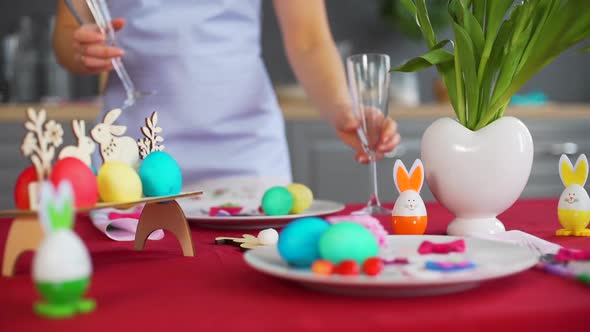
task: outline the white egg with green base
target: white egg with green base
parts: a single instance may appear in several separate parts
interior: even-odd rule
[[[93,311],[96,306],[95,301],[83,298],[89,287],[92,270],[91,259],[87,249],[81,240],[72,229],[75,216],[72,187],[68,182],[61,182],[56,193],[50,183],[42,183],[39,213],[39,217],[46,234],[33,259],[32,273],[36,288],[44,300],[35,304],[34,309],[37,314],[50,318],[67,318],[79,313],[85,313]]]

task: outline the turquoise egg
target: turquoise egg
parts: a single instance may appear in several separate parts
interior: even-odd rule
[[[308,217],[294,220],[287,225],[280,233],[279,240],[277,245],[280,256],[288,263],[297,267],[309,267],[316,260],[320,258],[318,243],[323,233],[329,229],[330,225],[326,220],[316,217]]]
[[[293,206],[294,202],[293,195],[284,187],[277,186],[269,189],[264,193],[261,204],[263,210],[266,215],[273,216],[288,215]]]
[[[98,171],[96,167],[94,167],[96,166],[92,164],[91,166],[91,170],[92,170],[95,176],[99,175],[98,174]]]
[[[374,235],[366,228],[359,224],[350,222],[339,222],[329,227],[322,235],[319,241],[319,250],[321,258],[329,261],[335,264],[339,264],[342,260],[355,260],[360,266],[367,258],[378,256],[378,243]]]
[[[142,183],[143,193],[145,197],[152,197],[174,195],[180,193],[182,186],[182,172],[177,162],[168,153],[161,151],[156,151],[147,155],[140,165],[138,172]]]

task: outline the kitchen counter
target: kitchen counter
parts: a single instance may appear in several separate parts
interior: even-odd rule
[[[96,120],[100,107],[100,103],[78,103],[26,104],[0,104],[0,123],[21,122],[25,119],[25,111],[29,106],[37,109],[45,108],[52,119],[66,121],[77,119],[92,121]],[[590,119],[590,104],[569,104],[551,103],[544,106],[518,107],[509,107],[505,114],[521,118],[543,119],[548,118],[573,119],[583,118]],[[278,99],[287,121],[314,120],[320,120],[320,116],[317,111],[302,94],[278,91]],[[435,118],[445,116],[455,116],[451,106],[444,104],[424,104],[416,107],[392,105],[389,115],[395,119],[420,119]]]

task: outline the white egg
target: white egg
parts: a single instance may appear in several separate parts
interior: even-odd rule
[[[407,190],[409,191],[402,192],[395,202],[394,207],[392,211],[392,216],[423,216],[427,215],[426,209],[423,200],[417,192],[412,190]]]
[[[271,228],[270,228],[260,231],[257,237],[260,244],[265,245],[273,245],[278,243],[279,236],[278,232],[275,229]]]
[[[54,232],[48,235],[41,244],[36,253],[33,259],[33,278],[36,281],[51,282],[60,282],[74,280],[89,277],[92,269],[90,256],[85,246],[79,237],[72,231],[68,229]]]

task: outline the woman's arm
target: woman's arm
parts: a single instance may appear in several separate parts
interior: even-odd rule
[[[114,57],[123,56],[123,51],[114,47],[105,46],[105,37],[94,23],[89,10],[84,0],[71,0],[72,3],[81,19],[88,23],[79,24],[74,16],[63,0],[57,0],[57,10],[55,27],[53,39],[53,45],[57,60],[62,66],[71,72],[78,74],[95,74],[111,70],[112,67],[110,59]],[[124,26],[123,20],[119,19],[112,22],[115,29],[118,30]]]
[[[324,1],[318,0],[274,0],[275,11],[280,25],[287,56],[298,80],[302,85],[311,101],[319,110],[322,115],[336,130],[343,141],[357,150],[357,160],[364,162],[368,161],[367,157],[362,151],[356,130],[359,124],[352,112],[352,104],[348,90],[344,67],[334,41],[330,30]],[[383,123],[383,130],[380,142],[377,146],[378,158],[395,148],[399,142],[396,125],[392,120],[386,119]]]

